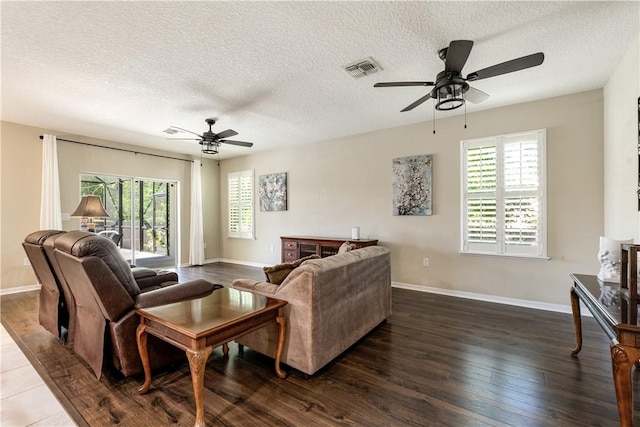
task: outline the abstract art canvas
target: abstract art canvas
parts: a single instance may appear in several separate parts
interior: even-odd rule
[[[400,216],[426,216],[432,214],[432,155],[421,155],[416,156],[393,159],[393,215]]]
[[[277,173],[259,176],[258,187],[260,210],[264,212],[277,211],[287,211],[287,175],[286,171],[281,173]]]

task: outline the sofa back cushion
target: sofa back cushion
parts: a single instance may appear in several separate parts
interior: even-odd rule
[[[320,258],[320,256],[316,254],[312,254],[314,255],[307,256],[294,261],[283,263],[269,267],[264,267],[263,270],[265,274],[267,283],[268,282],[276,285],[280,285],[292,271],[301,265],[305,261],[313,259]]]

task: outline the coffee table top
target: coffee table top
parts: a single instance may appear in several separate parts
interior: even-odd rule
[[[214,291],[209,295],[202,298],[135,310],[138,314],[162,324],[187,336],[195,338],[211,334],[216,328],[227,327],[232,323],[241,321],[247,317],[251,317],[263,310],[269,310],[286,305],[285,301],[274,300],[248,292],[225,287]]]

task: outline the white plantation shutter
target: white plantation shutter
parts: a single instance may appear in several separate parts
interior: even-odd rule
[[[540,205],[539,200],[543,195],[540,190],[541,186],[539,151],[537,134],[526,134],[517,136],[504,137],[504,213],[505,253],[533,252],[542,241],[541,230]],[[538,255],[536,250],[534,255]]]
[[[250,238],[254,238],[253,199],[253,171],[243,171],[228,174],[228,237]]]
[[[535,257],[546,257],[546,245],[545,158],[546,130],[534,131],[473,140],[462,141],[461,161],[462,181],[462,252]]]
[[[486,142],[469,148],[466,152],[466,164],[467,168],[466,179],[466,187],[469,194],[466,200],[467,226],[467,241],[475,250],[490,251],[495,251],[497,234],[496,211],[496,146]]]

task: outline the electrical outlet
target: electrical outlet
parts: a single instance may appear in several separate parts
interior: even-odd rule
[[[23,265],[26,266],[31,266],[29,259],[30,258],[25,257],[23,260]]]
[[[272,245],[270,245],[270,252],[274,252],[274,246]]]
[[[208,243],[204,242],[204,248],[207,248],[207,244]]]
[[[429,258],[423,258],[423,267],[429,267]]]

